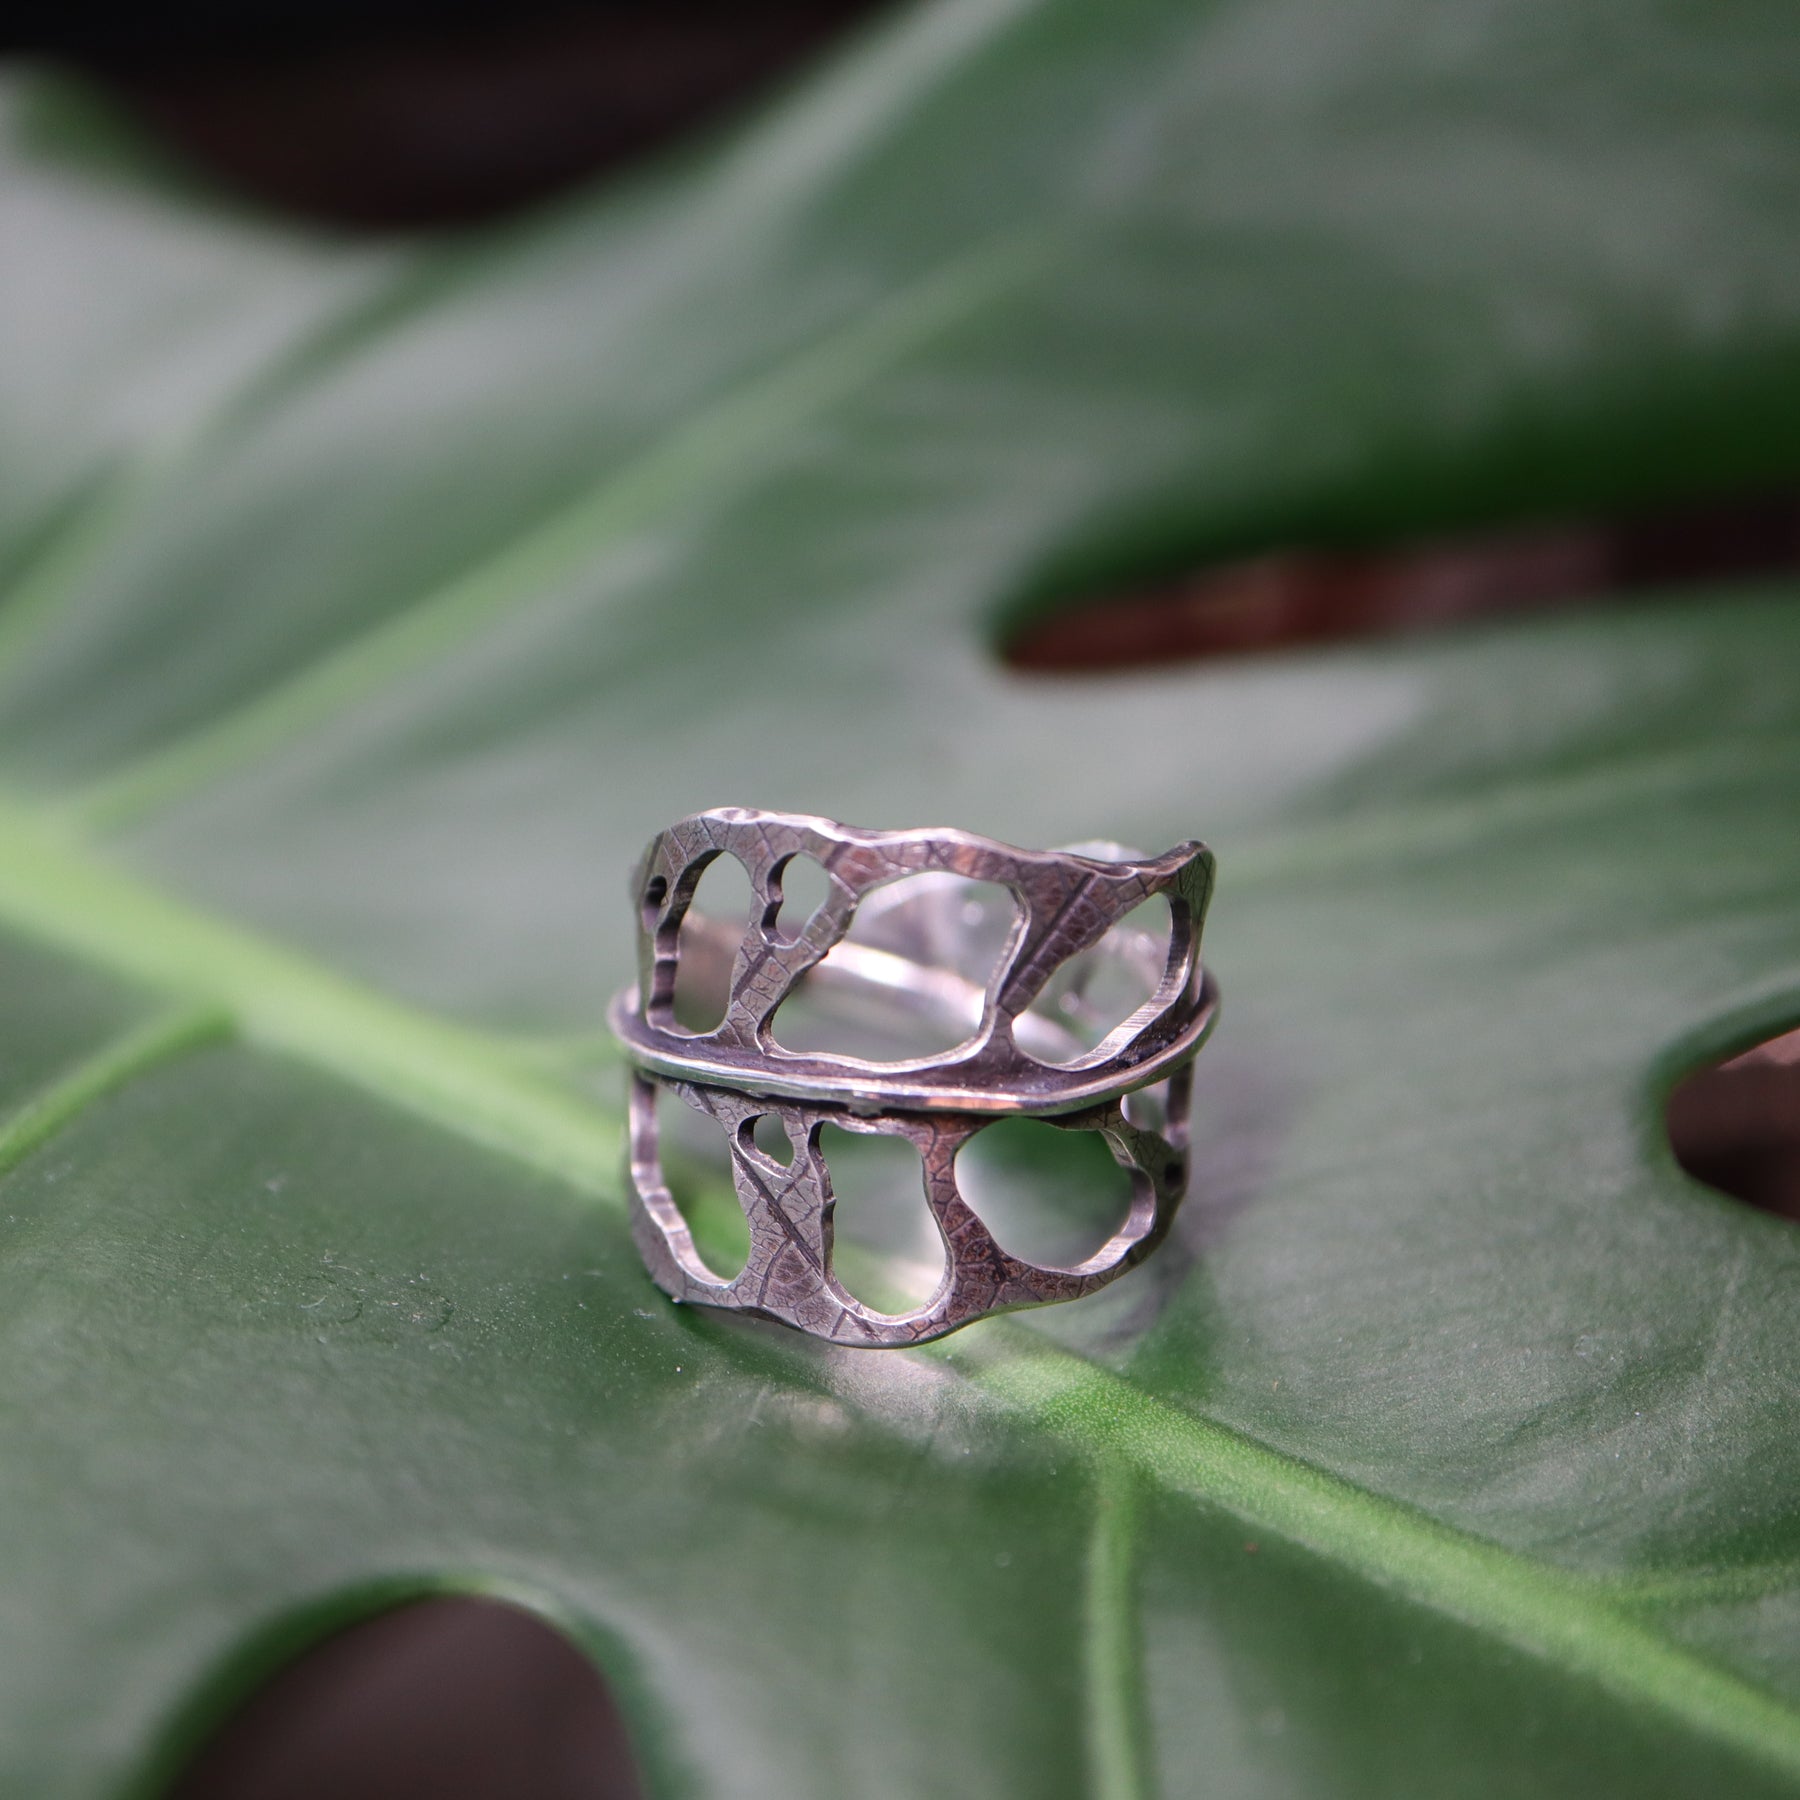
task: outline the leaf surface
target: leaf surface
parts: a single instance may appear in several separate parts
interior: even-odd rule
[[[1661,1135],[1660,1094],[1683,1067],[1800,1018],[1800,622],[1789,583],[1747,584],[1415,642],[1074,681],[1007,673],[996,640],[1031,611],[1183,561],[1655,504],[1667,494],[1781,484],[1799,464],[1800,169],[1783,9],[1500,7],[954,3],[901,15],[700,155],[478,239],[379,251],[305,240],[163,181],[78,98],[37,77],[7,95],[8,327],[0,360],[0,570],[0,981],[0,1329],[6,1343],[0,1768],[20,1792],[86,1795],[156,1778],[249,1686],[319,1632],[412,1592],[500,1591],[565,1622],[619,1687],[658,1793],[1792,1793],[1800,1784],[1796,1234],[1682,1177]],[[1102,1297],[902,1355],[851,1352],[662,1301],[637,1267],[620,1206],[618,1073],[597,1029],[631,958],[623,873],[652,829],[721,801],[807,809],[873,825],[945,820],[1025,842],[1210,838],[1222,869],[1209,943],[1228,1009],[1199,1081],[1195,1183],[1178,1243]]]

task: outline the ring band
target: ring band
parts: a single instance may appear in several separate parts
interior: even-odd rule
[[[1072,1267],[1043,1266],[1006,1252],[964,1197],[957,1179],[957,1155],[966,1143],[996,1121],[991,1116],[894,1112],[873,1118],[803,1102],[776,1101],[639,1072],[632,1080],[629,1139],[634,1238],[654,1280],[671,1298],[769,1317],[835,1343],[874,1348],[906,1347],[931,1340],[993,1313],[1080,1298],[1111,1282],[1147,1257],[1165,1237],[1185,1189],[1189,1065],[1169,1079],[1161,1130],[1133,1122],[1119,1100],[1046,1120],[1056,1128],[1099,1132],[1131,1179],[1132,1199],[1125,1219],[1104,1245]],[[842,1285],[834,1263],[832,1179],[818,1139],[825,1123],[856,1132],[904,1137],[921,1153],[926,1204],[943,1246],[944,1272],[933,1294],[915,1310],[889,1315],[867,1305]],[[657,1102],[664,1092],[719,1123],[729,1147],[733,1184],[751,1234],[747,1260],[736,1277],[724,1278],[707,1266],[670,1191],[661,1163]],[[793,1155],[785,1166],[756,1146],[752,1127],[765,1114],[778,1119]]]
[[[957,830],[858,831],[821,818],[719,808],[683,821],[653,838],[633,877],[639,920],[639,983],[614,1000],[609,1022],[635,1063],[664,1075],[765,1095],[809,1100],[869,1112],[884,1109],[1045,1115],[1074,1110],[1150,1083],[1197,1052],[1216,1015],[1216,993],[1199,960],[1200,933],[1213,882],[1214,860],[1203,844],[1187,843],[1154,860],[1068,851],[1029,852]],[[1010,889],[1019,913],[969,1037],[950,1052],[889,1062],[785,1050],[773,1039],[771,1021],[800,982],[839,946],[860,904],[874,889],[927,873]],[[1061,1067],[1041,1061],[1020,1039],[1019,1021],[1060,967],[1096,947],[1126,914],[1155,895],[1166,895],[1172,920],[1166,962],[1155,992],[1086,1054]],[[749,875],[753,902],[732,966],[723,1019],[708,1032],[685,1031],[676,1020],[674,1001],[686,917],[703,872],[721,855],[735,856]],[[826,898],[792,935],[781,930],[784,874],[803,855],[820,864],[829,882]]]
[[[921,1343],[993,1312],[1081,1297],[1141,1262],[1165,1237],[1186,1187],[1191,1061],[1217,1018],[1217,991],[1198,955],[1214,875],[1211,852],[1192,842],[1152,860],[1108,844],[1032,853],[956,830],[861,831],[809,816],[720,808],[682,821],[653,838],[632,877],[639,932],[639,983],[617,996],[608,1016],[632,1063],[629,1154],[634,1236],[655,1281],[674,1298],[767,1316],[838,1343],[883,1347]],[[1000,1246],[957,1185],[958,1152],[996,1119],[1022,1115],[1102,1136],[1132,1184],[1129,1212],[1106,1242],[1079,1263],[1055,1267],[1017,1257]],[[909,1141],[922,1158],[925,1202],[944,1248],[944,1275],[922,1306],[884,1314],[851,1295],[836,1275],[831,1177],[819,1144],[824,1125]],[[708,1267],[671,1193],[661,1161],[658,1103],[666,1096],[717,1122],[729,1151],[734,1189],[750,1231],[749,1259],[734,1278]],[[923,1021],[956,1039],[951,1049],[879,1058],[782,1046],[774,1035],[781,1008],[842,1002],[865,1014]],[[752,906],[743,923],[708,918],[692,907],[704,871],[724,855],[738,859],[749,878]],[[784,879],[801,856],[820,864],[826,896],[791,930],[783,918]],[[697,1031],[678,1018],[677,986],[719,989],[719,1023]],[[1088,991],[1111,970],[1146,996],[1117,1020]],[[1143,929],[1128,915],[1157,895],[1167,898],[1167,935]],[[793,1156],[782,1162],[755,1143],[754,1126],[775,1118]],[[985,976],[958,964],[971,936],[992,950]]]

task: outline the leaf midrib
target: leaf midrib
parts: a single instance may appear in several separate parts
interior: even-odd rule
[[[103,1092],[228,1025],[248,1041],[301,1058],[459,1136],[564,1180],[576,1195],[615,1201],[620,1126],[504,1042],[388,1000],[271,941],[206,915],[104,863],[64,827],[0,800],[0,919],[12,928],[170,996],[172,1011],[99,1052],[26,1110],[0,1140],[39,1142]],[[1669,1641],[1630,1609],[1636,1588],[1557,1569],[1453,1527],[1167,1402],[1014,1324],[1003,1321],[933,1351],[978,1387],[1072,1445],[1100,1472],[1142,1481],[1286,1538],[1357,1574],[1528,1651],[1633,1703],[1648,1703],[1700,1733],[1800,1777],[1800,1717],[1788,1703]],[[1128,1602],[1120,1538],[1097,1538],[1091,1574],[1090,1674],[1116,1688],[1129,1677],[1120,1659],[1117,1609]],[[1129,1759],[1121,1762],[1118,1694],[1094,1700],[1102,1774],[1122,1793],[1134,1782]]]

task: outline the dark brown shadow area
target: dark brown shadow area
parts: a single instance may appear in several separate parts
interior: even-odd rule
[[[1800,1222],[1800,1030],[1795,1030],[1685,1078],[1672,1093],[1667,1108],[1668,1130],[1677,1161],[1694,1177],[1764,1210]]]
[[[1624,600],[1669,586],[1800,571],[1800,496],[1787,494],[1667,508],[1651,516],[1489,532],[1345,550],[1293,549],[1068,601],[1019,631],[1004,645],[1004,658],[1014,669],[1060,675],[1111,671],[1425,630],[1494,616]]]
[[[691,133],[766,88],[871,9],[871,0],[673,0],[657,6],[527,0],[516,6],[387,1],[364,10],[343,7],[213,10],[190,3],[141,15],[88,6],[64,22],[44,21],[23,44],[63,54],[80,73],[95,80],[141,124],[220,185],[270,207],[340,226],[394,230],[460,224],[502,215]]]
[[[169,1800],[572,1800],[637,1800],[642,1791],[620,1716],[596,1671],[565,1637],[523,1610],[493,1600],[446,1598],[414,1602],[344,1631],[305,1654],[275,1677],[231,1719],[169,1790]]]

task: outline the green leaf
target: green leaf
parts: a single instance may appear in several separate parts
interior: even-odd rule
[[[17,80],[5,99],[0,652],[0,1340],[5,1344],[0,1785],[44,1796],[153,1784],[259,1680],[313,1636],[411,1593],[502,1592],[560,1621],[612,1676],[657,1793],[1791,1794],[1800,1788],[1800,1462],[1796,1233],[1681,1176],[1663,1138],[1660,1097],[1686,1066],[1800,1019],[1800,620],[1789,581],[1428,639],[1091,681],[1009,674],[997,636],[1063,594],[1259,548],[1572,515],[1790,481],[1800,462],[1800,139],[1785,8],[1124,3],[956,1],[905,12],[702,155],[471,240],[376,250],[310,239],[186,192],[47,76]],[[1222,871],[1209,935],[1227,1018],[1200,1065],[1195,1183],[1177,1243],[1091,1303],[974,1328],[929,1353],[858,1353],[661,1300],[637,1266],[620,1207],[619,1071],[595,1034],[631,958],[623,873],[655,827],[726,800],[879,824],[949,821],[1021,841],[1211,839]]]

